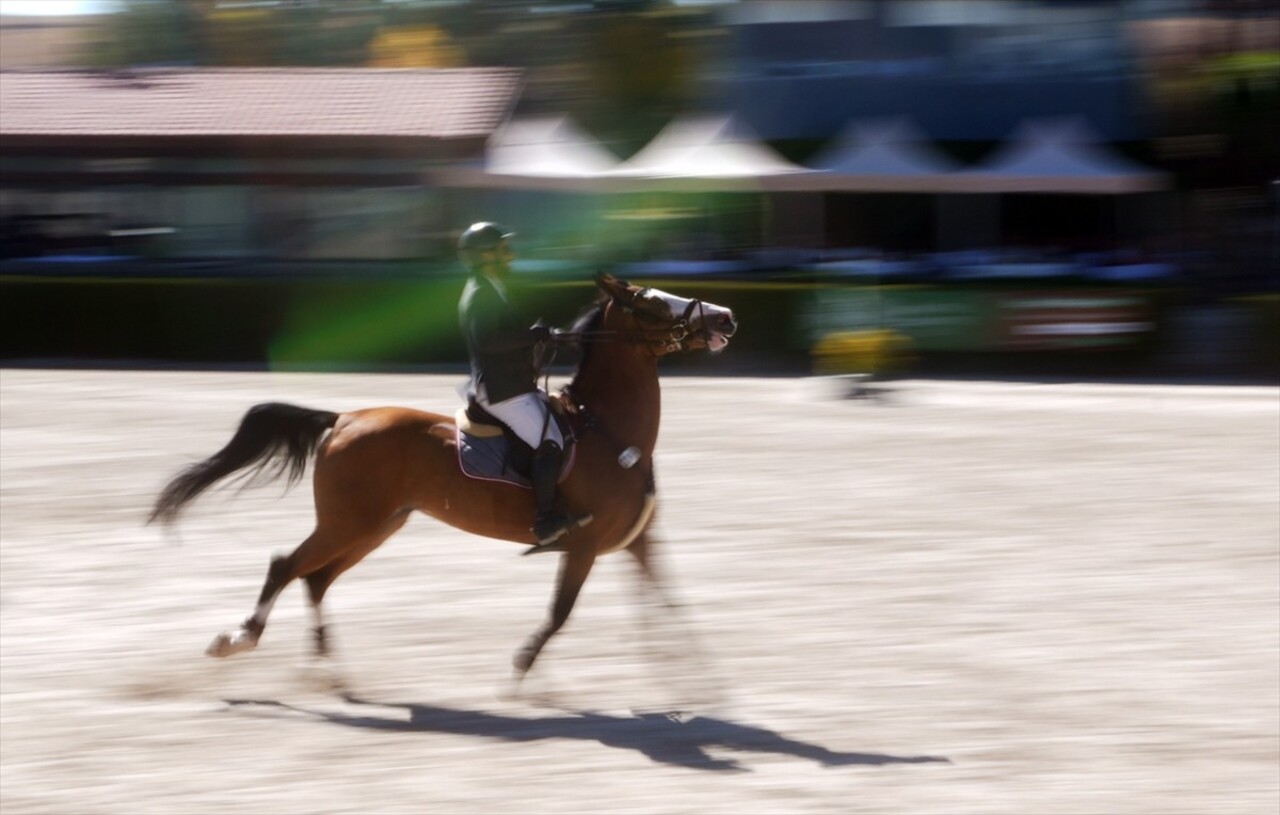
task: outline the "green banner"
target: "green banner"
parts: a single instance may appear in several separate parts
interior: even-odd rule
[[[851,331],[892,330],[907,336],[918,351],[998,351],[1109,348],[1132,345],[1150,337],[1157,327],[1155,303],[1149,292],[1072,289],[1052,290],[966,290],[924,286],[826,288],[815,290],[802,305],[801,324],[811,345],[832,332]]]
[[[909,337],[915,349],[923,351],[981,351],[994,347],[1000,334],[997,326],[996,297],[992,292],[944,290],[928,287],[840,287],[815,290],[802,307],[801,323],[812,344],[831,332],[891,329]]]

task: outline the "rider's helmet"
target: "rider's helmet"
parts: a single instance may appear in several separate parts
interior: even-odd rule
[[[458,241],[458,251],[461,258],[468,267],[475,268],[481,264],[482,260],[481,256],[483,252],[490,251],[498,247],[501,242],[514,236],[514,232],[502,225],[494,222],[483,221],[474,223],[463,232]]]

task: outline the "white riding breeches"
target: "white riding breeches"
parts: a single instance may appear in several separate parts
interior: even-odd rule
[[[564,441],[558,425],[554,419],[548,415],[548,407],[545,402],[541,391],[524,393],[510,399],[495,403],[487,403],[482,387],[477,394],[477,400],[486,410],[505,424],[520,438],[535,451],[545,439],[553,441],[564,450]]]

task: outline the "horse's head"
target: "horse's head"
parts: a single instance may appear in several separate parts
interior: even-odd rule
[[[731,309],[698,299],[686,299],[655,288],[635,286],[612,276],[602,274],[597,277],[597,284],[616,310],[623,314],[628,325],[621,331],[648,345],[655,354],[661,356],[675,351],[705,349],[716,354],[725,348],[738,328]]]

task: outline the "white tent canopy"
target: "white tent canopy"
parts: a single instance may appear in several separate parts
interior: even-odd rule
[[[487,145],[483,166],[444,168],[434,175],[436,182],[446,186],[471,188],[588,191],[598,189],[619,162],[613,154],[581,130],[566,116],[549,116],[511,120],[492,135]]]
[[[739,121],[728,115],[694,116],[673,120],[643,148],[609,175],[620,182],[618,188],[638,191],[664,189],[679,191],[745,191],[795,188],[781,184],[779,180],[814,175],[812,171],[780,156]]]
[[[731,115],[685,117],[674,120],[635,155],[623,163],[563,115],[512,120],[490,138],[483,164],[439,169],[432,179],[441,186],[488,189],[600,192],[691,191],[791,191],[937,193],[1060,193],[1123,194],[1167,189],[1167,176],[1110,151],[1083,122],[1075,118],[1024,121],[1010,141],[977,166],[965,169],[932,148],[909,121],[900,118],[854,122],[832,148],[804,166],[786,160]]]
[[[848,127],[834,145],[809,163],[819,173],[801,179],[802,188],[818,191],[927,193],[949,188],[953,182],[951,177],[959,168],[959,164],[930,146],[926,139],[910,121],[904,118],[890,118],[855,122]]]
[[[951,191],[979,193],[1055,193],[1122,194],[1161,190],[1169,186],[1166,176],[1107,149],[1087,126],[1077,118],[1032,120],[1024,122],[1009,142],[977,166],[955,173]]]

